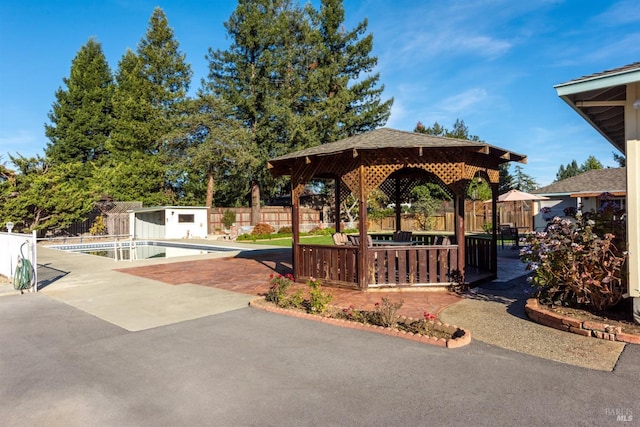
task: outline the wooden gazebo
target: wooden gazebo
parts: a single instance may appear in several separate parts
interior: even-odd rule
[[[293,247],[293,274],[298,281],[312,277],[321,278],[325,284],[366,290],[371,287],[406,287],[443,285],[451,283],[451,274],[456,271],[464,277],[467,270],[485,272],[484,278],[496,277],[497,264],[496,206],[500,164],[511,161],[526,163],[526,157],[482,142],[446,138],[384,128],[275,158],[269,161],[268,166],[274,176],[291,175]],[[396,228],[401,230],[400,200],[412,187],[425,182],[438,183],[454,199],[456,216],[455,237],[447,244],[442,244],[430,236],[414,235],[413,241],[404,245],[386,245],[380,241],[378,246],[371,246],[367,228],[367,198],[375,189],[380,189],[396,202]],[[300,207],[299,198],[308,182],[314,178],[335,179],[335,212],[340,212],[340,203],[351,191],[359,203],[359,236],[357,245],[351,246],[301,244],[299,239]],[[490,182],[493,192],[493,239],[489,240],[465,236],[464,204],[467,187],[476,175]],[[336,215],[336,230],[340,230],[340,216]]]

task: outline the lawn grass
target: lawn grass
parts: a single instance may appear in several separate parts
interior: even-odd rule
[[[287,247],[292,247],[292,237],[287,237],[285,238],[276,238],[267,240],[253,241],[241,241],[244,243],[252,243],[262,245],[267,245]],[[300,237],[300,241],[305,244],[328,245],[333,245],[333,240],[331,235],[323,236],[304,236]]]

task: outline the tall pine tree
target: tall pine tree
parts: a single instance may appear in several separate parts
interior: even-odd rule
[[[45,124],[45,134],[50,140],[45,150],[48,161],[54,164],[77,162],[83,163],[100,160],[106,153],[106,142],[113,128],[112,114],[113,78],[100,44],[92,38],[80,50],[73,60],[69,77],[62,79],[67,89],[59,88],[55,93],[56,100],[49,114],[50,124]]]
[[[181,183],[178,172],[173,166],[176,152],[182,149],[170,137],[184,108],[192,74],[190,65],[185,62],[186,56],[179,49],[179,45],[162,9],[156,8],[152,13],[146,33],[139,43],[136,52],[127,51],[120,61],[116,75],[117,87],[114,97],[114,114],[116,126],[110,141],[113,158],[97,176],[106,176],[105,185],[109,185],[109,195],[117,190],[120,198],[127,200],[133,199],[159,203],[175,203]],[[126,171],[129,176],[124,181],[113,175],[112,170]]]
[[[343,31],[344,11],[341,0],[323,0],[320,12],[308,5],[303,9],[290,0],[241,0],[225,26],[233,44],[226,50],[209,50],[210,72],[206,88],[235,106],[235,114],[251,132],[262,167],[252,173],[253,182],[261,182],[267,185],[267,195],[273,194],[277,187],[263,166],[268,158],[369,130],[384,124],[388,118],[392,101],[379,101],[383,88],[378,86],[379,74],[369,75],[378,60],[370,55],[372,47],[372,35],[359,39],[366,30],[366,20],[349,32]]]
[[[373,34],[366,34],[368,22],[366,18],[350,31],[346,31],[344,27],[345,13],[342,0],[322,0],[319,13],[315,14],[317,37],[313,51],[317,53],[316,61],[312,65],[312,74],[310,78],[317,92],[321,104],[316,107],[320,143],[326,143],[368,131],[384,125],[389,117],[393,99],[380,100],[385,87],[379,84],[380,74],[372,72],[377,64],[377,57],[371,55],[373,44]]]

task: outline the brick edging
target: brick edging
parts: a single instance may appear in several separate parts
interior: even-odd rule
[[[577,319],[561,315],[546,309],[539,305],[538,300],[534,298],[529,298],[526,303],[525,310],[529,318],[536,322],[559,330],[566,331],[580,335],[613,341],[617,341],[634,344],[640,344],[640,336],[622,332],[619,326],[610,325],[600,322],[586,320],[582,321]]]
[[[458,348],[467,345],[471,342],[471,336],[469,330],[452,325],[445,324],[438,321],[433,322],[443,330],[452,334],[458,331],[462,331],[462,336],[450,339],[438,338],[402,331],[396,329],[380,326],[364,324],[359,322],[320,316],[300,311],[280,308],[264,302],[263,297],[252,301],[248,304],[252,307],[275,313],[284,314],[289,316],[307,319],[342,327],[373,332],[396,337],[407,339],[414,341],[446,348]],[[412,319],[402,316],[400,318],[406,320]]]

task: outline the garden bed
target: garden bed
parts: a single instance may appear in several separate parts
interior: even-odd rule
[[[618,341],[636,344],[640,344],[640,325],[634,323],[632,319],[626,319],[623,311],[611,311],[596,313],[586,310],[568,307],[546,305],[539,303],[537,299],[532,298],[527,301],[525,308],[528,317],[538,323],[557,329],[567,331],[581,335],[614,341]],[[631,310],[628,315],[631,316]]]
[[[300,318],[308,319],[338,326],[361,330],[393,336],[447,348],[456,348],[464,346],[471,342],[471,336],[468,330],[442,323],[436,320],[416,319],[402,316],[398,316],[393,327],[380,325],[374,323],[378,313],[371,311],[357,311],[352,308],[329,307],[323,314],[310,313],[302,309],[277,307],[279,306],[262,298],[251,301],[250,306],[256,308]],[[349,314],[357,313],[357,319],[353,319]]]

